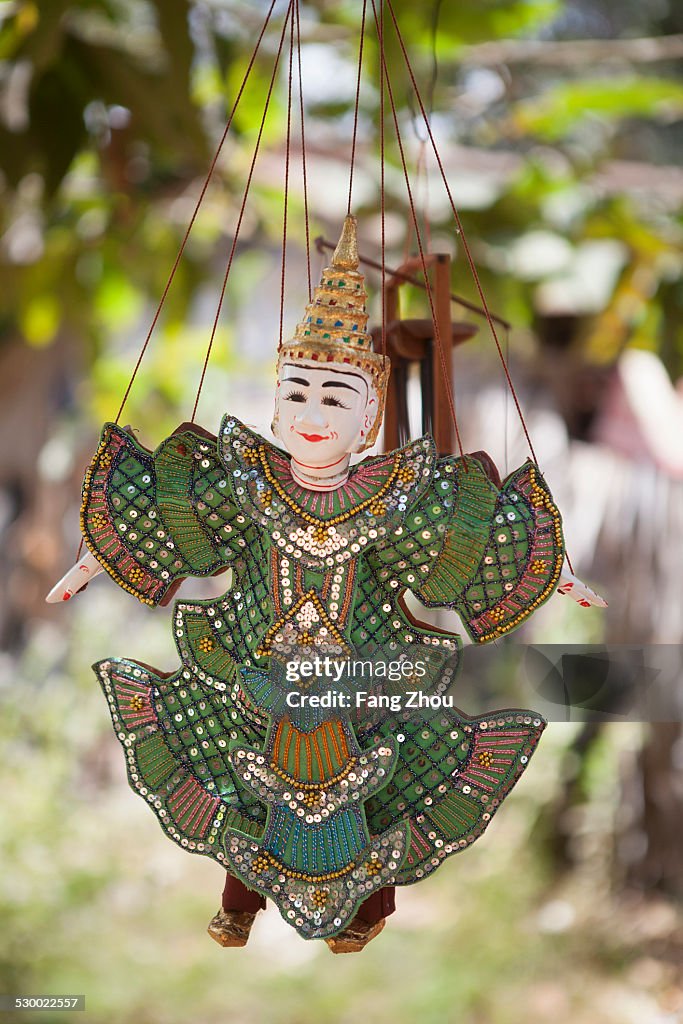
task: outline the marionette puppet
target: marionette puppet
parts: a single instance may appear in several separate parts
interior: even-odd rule
[[[193,424],[183,424],[152,453],[125,430],[108,423],[84,480],[81,526],[87,552],[47,597],[65,601],[102,570],[145,605],[166,605],[182,580],[232,570],[232,585],[218,600],[179,599],[173,609],[173,631],[181,666],[170,676],[125,658],[109,658],[94,666],[124,752],[130,785],[148,804],[169,837],[189,852],[212,857],[228,872],[221,908],[209,925],[209,934],[223,946],[244,946],[257,911],[271,899],[285,920],[305,939],[324,939],[334,952],[357,952],[381,931],[394,906],[394,887],[416,883],[477,840],[529,762],[546,722],[531,710],[504,710],[469,719],[455,708],[424,715],[404,710],[407,692],[441,695],[454,681],[461,638],[413,621],[403,596],[409,590],[427,607],[456,609],[474,642],[506,636],[563,585],[584,604],[596,596],[565,570],[561,518],[538,467],[529,460],[498,485],[487,456],[438,457],[430,435],[352,466],[351,456],[372,446],[381,426],[389,368],[387,358],[373,351],[353,217],[347,217],[340,242],[292,339],[279,350],[273,431],[283,448],[272,445],[233,416],[225,415],[217,437]],[[312,697],[331,692],[327,673],[302,674],[304,661],[316,657],[351,666],[354,659],[423,660],[429,670],[418,680],[405,675],[382,685],[400,704],[370,707],[373,688],[343,668],[333,679],[340,707],[324,709]]]
[[[285,38],[290,30],[280,338],[273,431],[280,449],[230,415],[225,416],[216,437],[193,422],[183,424],[152,453],[116,423],[107,424],[84,481],[81,528],[87,551],[48,595],[48,601],[66,601],[101,571],[148,606],[168,604],[183,579],[231,572],[231,585],[218,600],[180,599],[173,607],[173,630],[181,667],[169,675],[128,659],[110,658],[94,666],[125,754],[129,783],[151,807],[168,836],[187,851],[214,858],[227,872],[221,907],[208,926],[209,934],[224,947],[245,946],[256,915],[269,898],[301,937],[324,940],[334,953],[358,952],[379,934],[394,908],[394,888],[420,881],[478,838],[527,765],[546,723],[527,710],[503,710],[470,719],[443,698],[457,674],[462,638],[416,621],[404,600],[409,591],[426,607],[456,609],[470,638],[479,644],[509,634],[558,589],[584,604],[605,604],[565,568],[561,518],[535,460],[527,462],[501,482],[487,454],[451,456],[441,438],[439,454],[430,435],[351,465],[351,457],[373,446],[382,423],[390,365],[385,349],[386,305],[383,298],[381,353],[373,349],[351,205],[366,11],[372,10],[380,59],[380,205],[382,213],[382,281],[384,289],[384,96],[388,95],[425,281],[427,270],[384,47],[385,3],[363,0],[348,203],[342,236],[292,338],[282,345],[294,50],[298,55],[304,200],[308,228],[298,0],[289,0],[204,368],[207,364]],[[473,275],[479,282],[391,1],[385,2]],[[273,0],[137,365],[145,351],[275,7]],[[432,294],[427,286],[445,387],[455,422],[449,375]],[[493,322],[482,293],[482,303],[502,360]],[[377,672],[358,677],[358,665]]]

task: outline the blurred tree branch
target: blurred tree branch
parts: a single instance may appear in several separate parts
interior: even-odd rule
[[[527,64],[561,67],[572,67],[580,65],[592,65],[611,60],[618,60],[633,63],[650,63],[683,59],[683,34],[625,39],[589,39],[562,41],[511,39],[497,40],[469,46],[457,55],[457,63],[464,65]]]

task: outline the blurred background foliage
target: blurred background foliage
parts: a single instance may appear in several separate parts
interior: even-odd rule
[[[224,953],[202,933],[220,892],[219,870],[174,848],[126,788],[121,756],[87,665],[109,650],[172,668],[168,612],[132,608],[101,579],[67,609],[45,607],[43,595],[76,554],[79,483],[102,420],[113,418],[166,282],[269,5],[241,0],[3,0],[0,4],[0,459],[2,743],[6,775],[0,812],[0,987],[4,992],[86,991],[91,1020],[126,1022],[384,1020],[505,1024],[550,1017],[575,1024],[663,1024],[683,1019],[683,856],[675,831],[683,810],[680,724],[553,726],[525,781],[487,838],[421,886],[400,894],[400,912],[361,958],[338,958],[289,934],[271,909],[243,953]],[[672,0],[465,0],[394,4],[489,302],[515,325],[505,345],[583,572],[609,592],[608,615],[550,605],[525,638],[681,644],[681,470],[663,457],[657,444],[680,438],[674,416],[648,444],[611,404],[625,352],[651,352],[674,382],[683,372],[681,201],[683,194],[683,9]],[[132,423],[150,448],[190,413],[263,111],[286,6],[279,0],[122,421]],[[267,429],[279,314],[287,81],[286,53],[278,73],[199,416],[209,428],[225,408]],[[301,0],[301,45],[312,234],[335,238],[346,207],[361,0]],[[422,230],[429,245],[453,255],[453,286],[467,298],[477,298],[429,151],[398,43],[387,17],[386,49]],[[487,447],[498,459],[525,455],[501,405],[491,344],[484,331],[456,357],[456,392],[472,448]],[[366,255],[379,257],[379,58],[370,9],[363,67],[354,202]],[[294,116],[285,329],[293,327],[306,299],[306,262],[298,124]],[[415,250],[398,150],[387,118],[387,260],[394,265]],[[630,444],[618,454],[605,440],[613,423]],[[410,291],[405,310],[425,309],[423,297]],[[323,257],[312,253],[314,283]]]

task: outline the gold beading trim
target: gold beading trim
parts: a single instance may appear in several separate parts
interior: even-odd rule
[[[529,476],[531,487],[530,505],[537,509],[543,508],[551,515],[555,540],[559,548],[550,578],[536,598],[520,612],[506,621],[502,621],[508,612],[499,605],[483,613],[495,622],[499,613],[503,612],[500,626],[489,631],[476,638],[477,644],[501,637],[525,621],[534,610],[542,604],[556,586],[559,579],[564,561],[564,541],[560,514],[550,495],[537,483],[537,468],[533,465],[529,465]]]
[[[280,484],[266,459],[266,445],[262,444],[257,447],[258,456],[265,475],[269,483],[276,491],[279,497],[308,524],[316,526],[321,525],[326,528],[346,521],[379,500],[389,489],[397,475],[399,468],[396,460],[386,481],[374,495],[355,505],[345,512],[328,519],[321,519],[301,508],[298,504],[284,489]]]

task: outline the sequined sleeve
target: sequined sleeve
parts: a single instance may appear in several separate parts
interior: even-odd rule
[[[390,565],[396,579],[412,591],[427,605],[444,606],[454,602],[476,570],[482,557],[498,492],[478,460],[468,455],[465,459],[451,458],[439,460],[428,488],[409,509],[402,523],[377,545],[377,558],[386,565]]]
[[[130,434],[113,424],[107,424],[84,480],[80,528],[89,549],[117,584],[146,604],[166,604],[181,581],[188,576],[212,575],[228,565],[234,554],[246,543],[242,535],[245,521],[231,501],[229,485],[217,453],[215,439],[193,427],[180,427],[152,453],[140,445]]]
[[[454,591],[449,595],[448,591],[459,576],[457,536],[454,529],[448,532],[446,541],[426,584],[418,594],[426,604],[449,605],[457,610],[469,634],[475,642],[482,643],[503,636],[518,626],[554,592],[564,559],[564,546],[561,518],[542,475],[535,464],[528,461],[505,480],[497,496],[487,524],[485,542],[475,569],[469,573],[463,584],[456,581]]]
[[[479,643],[497,638],[517,627],[554,592],[563,561],[564,549],[560,516],[538,468],[530,461],[508,477],[499,490],[478,459],[468,456],[440,460],[428,491],[408,513],[403,523],[378,546],[377,558],[391,568],[395,583],[411,590],[427,607],[451,607],[458,611],[471,638]]]

